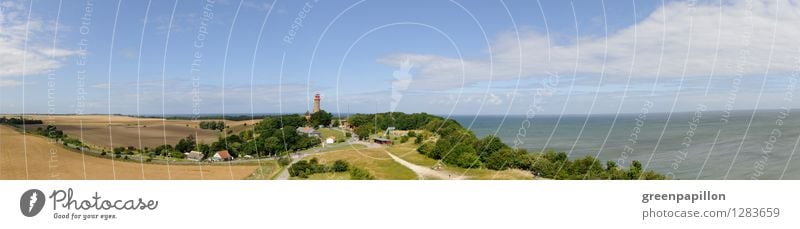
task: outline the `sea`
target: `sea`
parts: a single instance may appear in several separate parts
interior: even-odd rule
[[[550,150],[567,153],[570,158],[579,158],[588,155],[594,156],[602,161],[614,161],[621,166],[628,167],[634,159],[640,161],[647,170],[653,170],[666,175],[672,179],[692,180],[697,179],[717,180],[730,179],[740,180],[751,179],[775,180],[780,179],[800,179],[800,157],[797,148],[800,137],[800,116],[790,116],[790,110],[724,111],[707,111],[699,109],[693,112],[671,113],[598,114],[588,115],[495,115],[481,115],[477,116],[459,115],[450,117],[471,130],[479,137],[495,135],[511,146],[535,152]]]

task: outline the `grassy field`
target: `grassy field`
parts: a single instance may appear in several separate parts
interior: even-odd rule
[[[108,149],[114,147],[122,147],[133,146],[137,148],[147,147],[152,148],[166,144],[174,145],[181,139],[191,135],[196,135],[199,143],[213,143],[221,133],[217,131],[199,129],[196,122],[189,120],[167,120],[147,118],[136,118],[123,116],[87,115],[85,116],[33,116],[26,118],[43,120],[46,125],[53,125],[70,136],[76,138],[82,138],[84,143],[95,147]],[[30,125],[26,128],[30,131],[36,130],[39,125]]]
[[[130,180],[148,179],[155,180],[164,180],[171,179],[192,180],[209,179],[218,180],[243,179],[251,175],[258,166],[252,165],[211,165],[202,163],[197,165],[170,165],[141,163],[130,161],[110,160],[86,155],[66,149],[59,145],[51,143],[49,139],[30,134],[25,135],[10,127],[0,125],[0,179],[50,179],[73,180],[85,179],[96,180],[111,180],[115,179]]]
[[[258,119],[256,120],[234,121],[224,121],[229,128],[228,130],[230,130],[232,134],[237,134],[243,132],[247,130],[253,130],[256,124],[260,122],[262,120]],[[223,121],[221,120],[214,120],[217,121]]]
[[[252,180],[271,180],[281,172],[281,168],[276,161],[271,160],[269,161],[261,161],[260,166],[249,176],[245,179]]]
[[[381,148],[376,149],[364,149],[342,150],[319,155],[314,155],[306,157],[305,159],[317,158],[320,163],[330,164],[337,160],[344,160],[352,164],[368,171],[377,179],[388,180],[402,180],[417,179],[416,175],[413,171],[394,161]],[[319,179],[338,179],[342,177],[341,175],[333,176],[330,174],[315,174],[314,178]],[[350,179],[348,174],[346,179]]]
[[[345,139],[345,135],[346,136],[344,132],[338,130],[327,128],[321,128],[319,129],[322,139],[326,139],[329,137],[335,137],[336,140]]]

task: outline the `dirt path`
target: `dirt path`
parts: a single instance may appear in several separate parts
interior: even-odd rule
[[[467,178],[467,177],[460,175],[445,172],[441,171],[437,171],[426,167],[417,165],[404,160],[387,151],[385,151],[393,160],[415,172],[418,176],[419,179],[431,178],[445,180],[445,179],[456,180],[462,180]]]

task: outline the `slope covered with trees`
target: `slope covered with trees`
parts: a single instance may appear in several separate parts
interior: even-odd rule
[[[373,114],[360,114],[352,115],[348,120],[355,128],[355,132],[362,138],[371,134],[379,133],[389,127],[394,127],[399,130],[424,130],[434,134],[437,138],[430,141],[424,141],[425,136],[418,136],[415,142],[421,144],[418,149],[419,153],[442,162],[448,165],[464,168],[486,168],[494,170],[517,169],[527,170],[541,177],[557,179],[665,179],[663,175],[650,171],[643,171],[640,162],[634,160],[629,168],[621,168],[612,161],[607,161],[605,165],[595,158],[591,156],[570,160],[566,153],[551,151],[531,153],[524,149],[514,149],[502,142],[500,138],[492,135],[481,138],[476,137],[473,132],[463,127],[456,121],[435,116],[424,113],[408,114],[398,112]]]

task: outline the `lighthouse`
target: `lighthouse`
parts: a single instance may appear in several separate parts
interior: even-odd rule
[[[314,105],[313,112],[316,113],[320,111],[320,104],[321,98],[320,93],[316,93],[315,97],[314,98]]]

